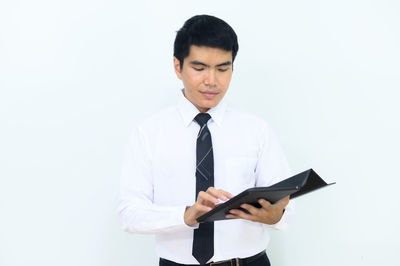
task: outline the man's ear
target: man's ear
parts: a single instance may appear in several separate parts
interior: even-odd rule
[[[180,62],[175,56],[173,60],[174,68],[175,72],[178,78],[178,79],[182,80],[182,76],[181,71]]]

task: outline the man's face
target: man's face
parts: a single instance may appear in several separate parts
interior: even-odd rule
[[[219,103],[224,96],[228,88],[232,75],[232,51],[226,51],[222,49],[202,46],[196,46],[192,45],[189,50],[189,54],[185,59],[181,70],[179,60],[174,57],[174,68],[178,78],[182,80],[184,87],[185,97],[201,112],[205,112]]]

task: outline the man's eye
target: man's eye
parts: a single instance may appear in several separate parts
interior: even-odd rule
[[[197,71],[201,71],[205,69],[203,68],[199,68],[193,67],[193,69]]]
[[[227,71],[229,69],[227,68],[223,69],[218,69],[218,71],[223,72]]]

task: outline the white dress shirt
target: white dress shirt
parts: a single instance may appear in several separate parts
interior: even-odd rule
[[[198,264],[192,253],[193,231],[197,226],[187,226],[184,221],[185,208],[194,204],[196,195],[196,142],[199,126],[193,119],[199,112],[195,106],[182,95],[179,104],[155,114],[136,127],[131,135],[122,169],[119,206],[118,210],[124,230],[134,233],[148,233],[156,235],[156,247],[158,256],[181,264]],[[224,100],[207,112],[211,115],[208,125],[212,138],[214,162],[214,188],[225,190],[235,195],[246,189],[256,186],[269,186],[291,176],[287,162],[274,134],[265,122],[253,115],[237,110],[229,105]],[[285,228],[292,213],[292,206],[290,202],[281,220],[276,224],[271,226],[240,219],[218,221],[214,223],[214,257],[209,261],[218,261],[238,257],[244,258],[257,254],[266,248],[270,238],[265,229],[271,227],[278,229]]]

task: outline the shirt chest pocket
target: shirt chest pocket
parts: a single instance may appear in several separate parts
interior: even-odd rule
[[[225,166],[225,175],[227,185],[228,183],[229,192],[235,195],[241,192],[245,189],[255,186],[255,172],[257,160],[256,158],[248,157],[235,157],[226,159]]]

